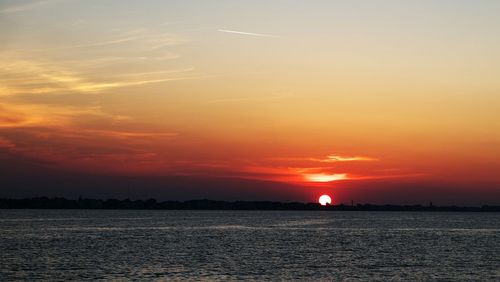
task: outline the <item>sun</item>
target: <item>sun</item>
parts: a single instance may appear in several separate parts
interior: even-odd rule
[[[332,203],[332,200],[330,196],[328,195],[323,195],[321,196],[320,196],[318,201],[322,206],[326,206],[328,203],[328,205]]]

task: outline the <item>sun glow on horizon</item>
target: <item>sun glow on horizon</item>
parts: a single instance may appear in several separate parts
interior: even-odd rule
[[[315,173],[317,174],[306,174],[305,177],[307,181],[312,182],[328,182],[348,179],[347,174],[344,173],[338,174],[337,174]]]

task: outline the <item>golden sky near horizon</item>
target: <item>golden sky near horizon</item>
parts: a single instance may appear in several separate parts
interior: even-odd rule
[[[499,1],[132,1],[78,1],[74,0],[4,1],[0,2],[0,152],[32,160],[47,165],[94,173],[248,178],[292,183],[334,185],[335,181],[380,179],[412,181],[444,181],[454,183],[500,183],[500,5]]]

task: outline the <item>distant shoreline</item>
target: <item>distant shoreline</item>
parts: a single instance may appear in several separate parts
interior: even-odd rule
[[[384,205],[363,204],[349,205],[342,204],[322,206],[317,203],[285,202],[261,201],[223,201],[207,200],[169,201],[158,202],[154,199],[144,200],[126,200],[110,199],[105,200],[97,199],[82,199],[74,200],[62,198],[58,198],[38,197],[39,198],[14,199],[0,198],[0,209],[89,209],[112,210],[264,210],[329,211],[421,211],[444,212],[500,212],[500,206],[485,205],[478,207],[450,206],[435,206],[431,204],[427,206],[421,205],[394,205],[390,204]]]

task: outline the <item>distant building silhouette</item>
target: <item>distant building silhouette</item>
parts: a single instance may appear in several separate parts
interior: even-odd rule
[[[450,211],[473,212],[500,212],[500,206],[465,207],[449,206],[434,206],[431,201],[429,206],[417,205],[384,205],[358,204],[354,207],[354,202],[349,206],[343,204],[335,205],[330,204],[323,206],[318,203],[282,202],[258,201],[233,201],[235,202],[207,200],[171,201],[158,202],[154,199],[144,200],[133,200],[127,199],[123,200],[113,199],[102,200],[98,199],[83,199],[79,196],[78,200],[73,200],[62,198],[56,198],[38,197],[40,198],[18,199],[0,199],[0,208],[5,209],[144,209],[167,210],[318,210],[341,211]]]

